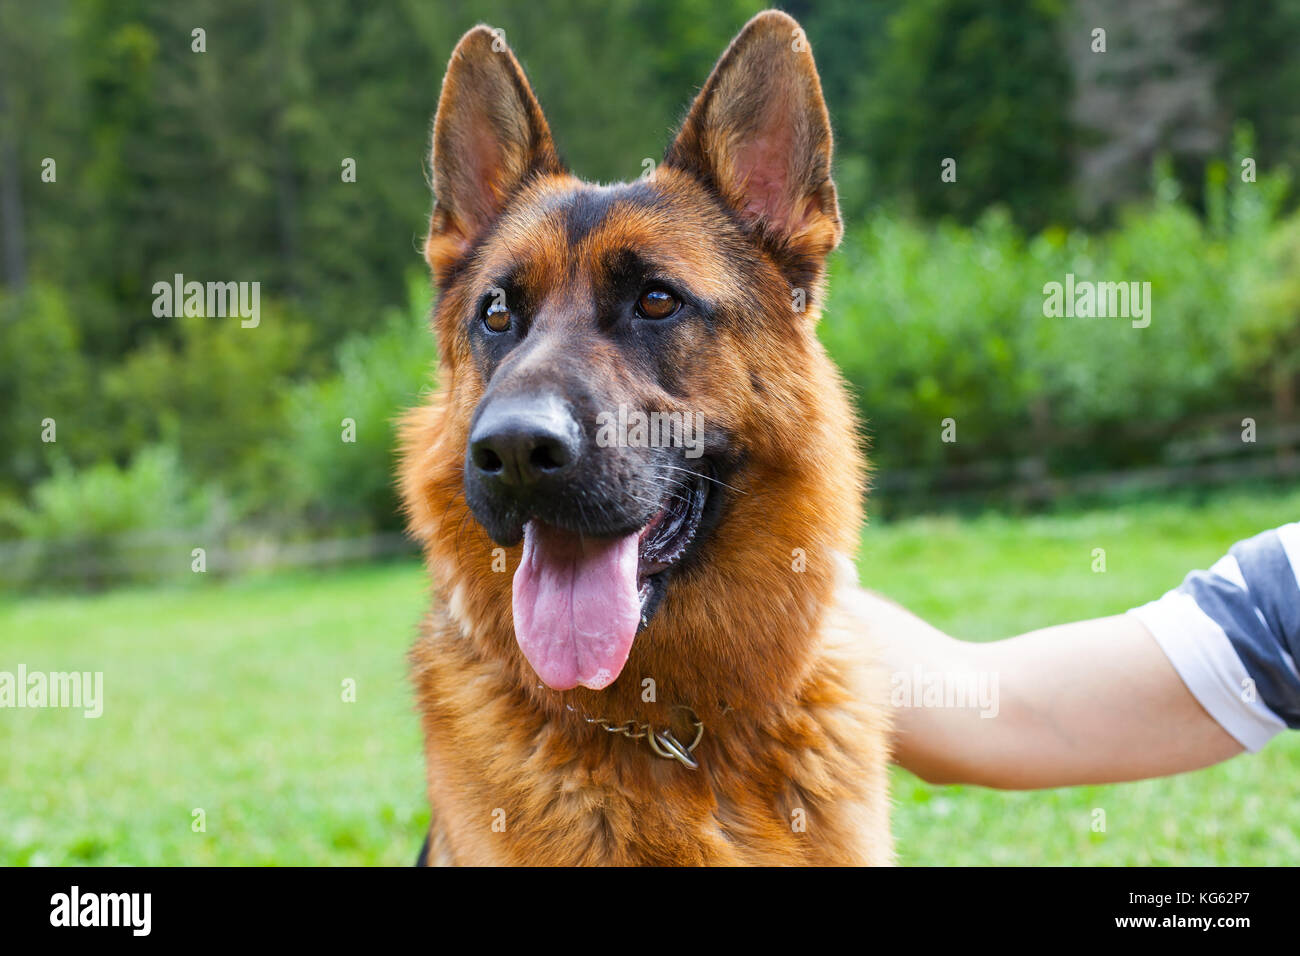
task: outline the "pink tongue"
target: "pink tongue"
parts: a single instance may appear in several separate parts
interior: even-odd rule
[[[544,682],[556,690],[568,690],[580,684],[591,689],[605,688],[619,676],[628,656],[641,617],[637,582],[639,533],[616,539],[589,539],[532,521],[525,524],[523,556],[513,580],[513,613],[516,638],[522,652]]]

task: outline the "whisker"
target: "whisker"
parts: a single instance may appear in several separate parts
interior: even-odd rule
[[[740,494],[749,494],[744,491],[719,480],[711,476],[682,467],[664,464],[660,464],[656,467],[660,467],[685,472],[685,473],[714,483]]]

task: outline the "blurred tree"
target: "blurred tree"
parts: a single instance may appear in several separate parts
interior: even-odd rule
[[[825,2],[798,2],[787,7],[806,28],[816,59],[835,134],[835,161],[837,186],[844,215],[849,223],[863,215],[871,204],[888,198],[872,180],[872,163],[886,148],[874,140],[868,114],[877,94],[877,71],[888,47],[889,21],[902,5],[901,0],[880,0],[866,5],[855,0],[829,0]]]
[[[1076,0],[1061,37],[1075,80],[1071,114],[1083,132],[1075,152],[1079,208],[1088,219],[1143,191],[1154,157],[1164,153],[1183,171],[1185,184],[1196,189],[1205,160],[1225,143],[1226,123],[1215,92],[1215,64],[1206,49],[1209,33],[1216,25],[1216,12],[1210,0],[1161,0],[1135,5],[1126,0]],[[1093,36],[1096,30],[1104,30],[1104,37]]]
[[[900,8],[889,20],[888,33],[867,92],[847,121],[863,126],[864,147],[878,172],[877,188],[887,195],[910,196],[919,212],[929,216],[952,215],[970,221],[992,203],[1005,204],[1020,223],[1035,229],[1069,213],[1069,77],[1059,49],[1058,30],[1066,6],[1058,0],[916,0]],[[941,182],[941,161],[955,159],[956,182]]]
[[[1300,47],[1300,0],[1257,0],[1249,4],[1228,0],[1213,0],[1217,16],[1209,44],[1218,67],[1218,91],[1224,107],[1237,120],[1250,122],[1256,137],[1255,159],[1264,166],[1285,164],[1300,169],[1300,96],[1300,58],[1295,54]]]
[[[369,420],[408,392],[410,320],[396,332],[384,316],[396,308],[410,319],[406,272],[417,268],[429,211],[428,132],[447,59],[460,33],[481,20],[501,29],[529,72],[565,157],[577,174],[598,180],[633,179],[655,160],[722,49],[763,0],[220,0],[46,0],[0,6],[0,435],[0,495],[22,495],[49,473],[54,454],[37,440],[42,417],[59,420],[58,454],[74,469],[108,459],[123,468],[143,442],[171,444],[191,481],[222,480],[244,502],[275,508],[274,482],[286,480],[276,448],[323,472],[315,504],[391,521],[384,469],[354,461],[330,476],[334,434],[315,431],[314,408],[331,417],[358,403]],[[1015,453],[1029,405],[1096,431],[1099,448],[1126,407],[1126,387],[1170,417],[1205,407],[1209,397],[1250,392],[1249,356],[1290,345],[1289,241],[1268,248],[1240,225],[1254,215],[1261,235],[1274,228],[1276,189],[1206,190],[1203,211],[1176,197],[1198,197],[1220,119],[1247,118],[1257,129],[1259,169],[1300,161],[1300,60],[1300,0],[1164,0],[1131,8],[1114,0],[792,0],[787,6],[809,32],[836,131],[836,173],[850,232],[843,258],[876,275],[840,274],[828,341],[866,395],[865,407],[902,448],[951,402],[986,405],[985,451]],[[1117,358],[1100,358],[1111,341],[1031,324],[1036,303],[1023,292],[1076,263],[1035,231],[1085,248],[1077,264],[1153,276],[1172,322]],[[1191,145],[1173,155],[1178,178],[1157,177],[1158,206],[1094,240],[1054,224],[1076,218],[1071,165],[1075,150],[1131,162],[1082,197],[1098,203],[1150,193],[1153,149]],[[260,281],[267,327],[252,334],[221,318],[182,321],[152,315],[152,285],[180,273],[196,281]],[[1243,321],[1242,364],[1230,375],[1215,323],[1233,322],[1258,282],[1260,326]],[[1114,53],[1071,70],[1090,36],[1078,24],[1103,17]],[[936,228],[897,213],[962,220]],[[940,181],[941,160],[956,160],[956,183]],[[57,182],[41,181],[44,158],[57,163]],[[1251,214],[1248,197],[1267,194],[1266,211]],[[1084,143],[1070,116],[1095,127]],[[367,387],[368,375],[394,375],[394,382]],[[1237,173],[1208,162],[1219,181]]]

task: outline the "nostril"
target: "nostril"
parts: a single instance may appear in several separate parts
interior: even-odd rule
[[[481,444],[474,447],[472,451],[472,460],[477,469],[488,474],[498,474],[503,470],[504,464],[502,458],[490,447]]]
[[[568,461],[568,456],[561,444],[557,442],[545,441],[534,447],[529,456],[529,461],[532,467],[542,472],[553,472],[565,466]]]

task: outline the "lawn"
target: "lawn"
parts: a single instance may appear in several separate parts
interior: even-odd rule
[[[104,671],[104,715],[96,720],[68,710],[0,710],[0,864],[410,864],[426,821],[419,739],[403,659],[425,600],[424,574],[412,561],[353,568],[281,574],[163,589],[131,589],[96,595],[0,599],[0,671]],[[1300,493],[1237,491],[1195,503],[1147,502],[1037,517],[917,518],[867,526],[861,560],[862,580],[958,636],[981,641],[1076,618],[1113,613],[1159,595],[1192,567],[1206,567],[1235,540],[1300,516]],[[1300,737],[1285,734],[1260,754],[1196,773],[1160,781],[1015,794],[927,785],[901,770],[895,774],[895,828],[902,862],[909,864],[1294,864],[1300,862],[1300,803],[1293,798],[1300,771]],[[1106,551],[1106,572],[1092,571],[1097,547]],[[1106,832],[1093,832],[1095,809],[1106,812]],[[355,701],[345,700],[345,681],[355,681]]]

